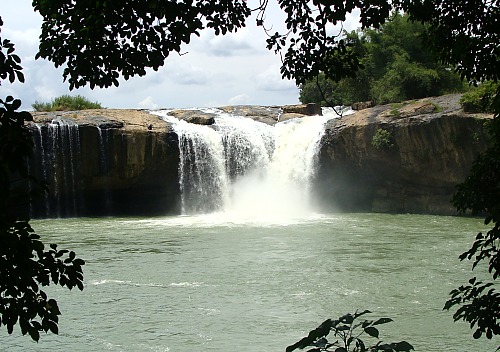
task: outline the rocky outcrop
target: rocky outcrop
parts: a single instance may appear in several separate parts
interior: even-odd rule
[[[318,158],[318,172],[313,191],[326,210],[390,212],[399,213],[454,214],[454,209],[450,202],[456,184],[464,180],[478,154],[485,149],[488,137],[483,123],[492,116],[464,114],[460,109],[457,95],[368,108],[328,122]],[[34,216],[155,215],[180,213],[180,195],[178,171],[179,155],[177,135],[172,131],[169,124],[155,115],[143,110],[109,110],[105,109],[60,113],[34,113],[36,125],[32,125],[36,148],[36,157],[29,170],[49,182],[50,195],[33,206],[31,211]],[[248,117],[272,125],[290,118],[300,117],[313,110],[295,108],[251,106],[228,106],[219,108],[222,112]],[[215,114],[209,111],[185,110],[171,110],[170,116],[193,123],[212,125]]]
[[[363,102],[357,102],[352,104],[351,106],[352,110],[361,110],[373,107],[373,105],[374,105],[372,101],[367,101]]]
[[[205,112],[197,110],[175,110],[171,112],[170,111],[170,115],[180,120],[183,120],[190,123],[201,125],[211,125],[215,123],[215,119],[216,113]]]
[[[31,212],[33,217],[101,216],[112,215],[161,215],[180,212],[178,178],[178,170],[179,155],[177,137],[165,122],[145,111],[135,110],[104,110],[94,111],[89,110],[80,112],[33,114],[38,126],[32,126],[37,153],[30,168],[38,177],[48,182],[49,196],[41,199],[32,207]]]
[[[283,107],[283,113],[286,114],[290,114],[288,113],[307,115],[311,116],[316,115],[322,115],[322,110],[320,105],[313,103],[307,103],[309,104],[292,105],[288,105]]]
[[[355,113],[329,122],[323,141],[323,145],[319,158],[320,167],[315,191],[324,206],[334,210],[403,213],[454,214],[455,210],[450,201],[458,183],[464,181],[474,160],[485,149],[487,137],[483,122],[492,116],[464,114],[459,108],[457,96],[453,95],[402,104],[380,106]],[[378,135],[387,137],[386,143],[373,143]],[[381,135],[378,130],[388,131]]]

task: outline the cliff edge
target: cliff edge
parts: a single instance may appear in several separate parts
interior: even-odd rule
[[[328,121],[318,157],[318,171],[313,190],[324,211],[362,211],[451,215],[456,213],[450,201],[456,185],[465,179],[474,160],[486,147],[488,139],[485,123],[492,115],[467,114],[462,111],[459,104],[460,94],[438,97],[368,108]],[[36,124],[32,126],[35,139],[36,157],[31,170],[41,178],[49,181],[50,195],[32,208],[32,216],[41,217],[64,216],[138,215],[180,214],[180,195],[178,170],[179,160],[178,137],[167,122],[146,110],[120,109],[100,109],[68,112],[33,113]],[[306,105],[289,109],[285,107],[239,106],[219,108],[226,112],[245,116],[271,125],[288,119],[302,116],[316,110]],[[170,116],[201,124],[212,124],[214,119],[209,112],[186,109],[170,110]]]

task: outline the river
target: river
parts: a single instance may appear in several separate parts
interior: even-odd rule
[[[450,290],[464,283],[470,275],[470,264],[458,261],[457,256],[467,249],[482,224],[479,219],[412,215],[361,214],[316,215],[285,222],[229,221],[216,214],[207,215],[148,218],[89,218],[31,221],[46,243],[58,243],[60,247],[75,250],[84,261],[85,287],[83,291],[49,287],[48,291],[58,300],[62,313],[58,335],[42,334],[39,343],[33,342],[16,328],[12,336],[3,329],[0,334],[0,350],[5,351],[170,351],[174,352],[203,351],[242,352],[283,351],[326,319],[365,309],[372,310],[371,318],[390,317],[394,322],[381,326],[381,338],[387,342],[405,340],[413,344],[416,351],[494,351],[497,341],[474,340],[466,323],[453,323],[451,312],[441,311]]]

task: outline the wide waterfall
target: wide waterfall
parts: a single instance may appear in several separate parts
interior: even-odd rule
[[[168,111],[155,112],[172,125],[174,130],[178,136],[180,155],[179,176],[183,214],[194,214],[219,212],[236,218],[273,217],[293,217],[307,215],[314,211],[314,201],[311,197],[311,185],[317,169],[317,155],[325,124],[330,119],[337,116],[333,113],[326,113],[322,116],[306,116],[277,123],[273,126],[244,117],[228,114],[216,109],[205,109],[204,112],[216,113],[214,125],[200,125],[188,123],[168,115]]]
[[[221,215],[229,221],[258,219],[262,220],[287,219],[308,216],[315,211],[315,201],[311,195],[318,168],[317,158],[326,122],[338,116],[330,110],[325,110],[322,116],[281,116],[279,108],[264,108],[253,119],[218,109],[189,109],[186,116],[209,116],[211,125],[201,125],[171,116],[169,109],[149,112],[164,120],[165,132],[150,128],[132,132],[122,129],[120,124],[113,125],[105,118],[83,121],[67,115],[41,120],[31,126],[36,152],[29,164],[30,173],[40,180],[46,181],[49,191],[32,203],[29,210],[32,217],[65,217],[151,214],[159,215],[182,214],[187,215],[206,214]],[[276,122],[279,116],[285,120]],[[38,187],[35,183],[28,187]]]

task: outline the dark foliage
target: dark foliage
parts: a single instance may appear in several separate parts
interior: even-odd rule
[[[460,256],[460,260],[471,260],[473,270],[482,265],[486,266],[488,273],[492,276],[487,281],[479,280],[475,277],[471,278],[467,284],[451,291],[451,297],[446,303],[444,309],[448,310],[452,308],[457,309],[453,316],[454,320],[463,320],[469,322],[471,329],[475,330],[473,334],[474,338],[480,338],[483,334],[490,339],[496,335],[500,335],[500,294],[493,283],[500,275],[500,141],[500,120],[497,112],[494,119],[490,122],[489,127],[491,137],[491,145],[488,150],[475,161],[470,174],[463,184],[459,185],[453,201],[458,210],[463,213],[470,211],[473,215],[485,215],[485,225],[493,226],[485,233],[480,232],[477,236],[470,249]],[[499,111],[500,99],[500,88],[496,94],[494,103],[496,111]]]
[[[404,0],[400,2],[404,10],[409,14],[411,19],[429,24],[429,28],[425,40],[433,49],[444,63],[456,67],[462,78],[468,81],[479,82],[497,79],[500,72],[500,32],[499,28],[500,12],[500,0],[475,0],[465,1],[443,0],[439,1],[431,0],[424,0],[416,1]]]
[[[70,89],[81,87],[90,82],[91,89],[95,86],[106,87],[119,85],[118,78],[121,74],[125,79],[137,75],[142,76],[146,74],[146,68],[158,69],[171,52],[181,53],[181,44],[189,43],[192,35],[198,35],[203,28],[212,28],[216,34],[224,34],[244,26],[245,20],[251,13],[244,0],[225,0],[211,1],[207,0],[187,1],[171,0],[116,1],[34,0],[33,6],[43,17],[41,41],[37,58],[46,58],[53,62],[56,67],[66,64],[63,75],[69,81]]]
[[[311,331],[308,335],[292,345],[286,347],[286,352],[291,352],[297,349],[303,349],[309,347],[314,347],[307,352],[360,352],[369,351],[373,352],[378,351],[401,352],[414,350],[413,346],[405,341],[393,343],[384,343],[379,340],[379,331],[377,326],[391,322],[391,318],[382,318],[375,320],[359,320],[360,317],[371,312],[366,310],[352,314],[347,314],[335,320],[329,319],[325,321],[317,328]],[[369,345],[360,338],[365,334],[372,338],[377,339],[376,343]],[[331,334],[333,335],[334,342],[328,341],[327,336]]]
[[[5,326],[9,334],[13,332],[14,327],[18,324],[23,335],[28,333],[34,341],[39,341],[40,331],[58,333],[58,316],[60,312],[56,301],[39,288],[54,283],[71,289],[77,287],[83,290],[83,280],[82,267],[84,261],[76,258],[75,253],[64,250],[58,250],[56,245],[51,245],[48,251],[30,225],[28,219],[22,216],[22,210],[39,191],[44,189],[43,183],[38,183],[29,175],[26,165],[27,158],[31,156],[33,151],[32,135],[24,123],[32,120],[31,113],[17,111],[21,105],[21,101],[10,96],[0,102],[0,327]],[[8,77],[11,83],[17,79],[22,82],[24,78],[19,57],[14,54],[14,46],[9,40],[0,38],[0,78],[4,79]],[[28,189],[28,181],[37,185],[31,193]],[[0,29],[2,24],[0,17]]]

